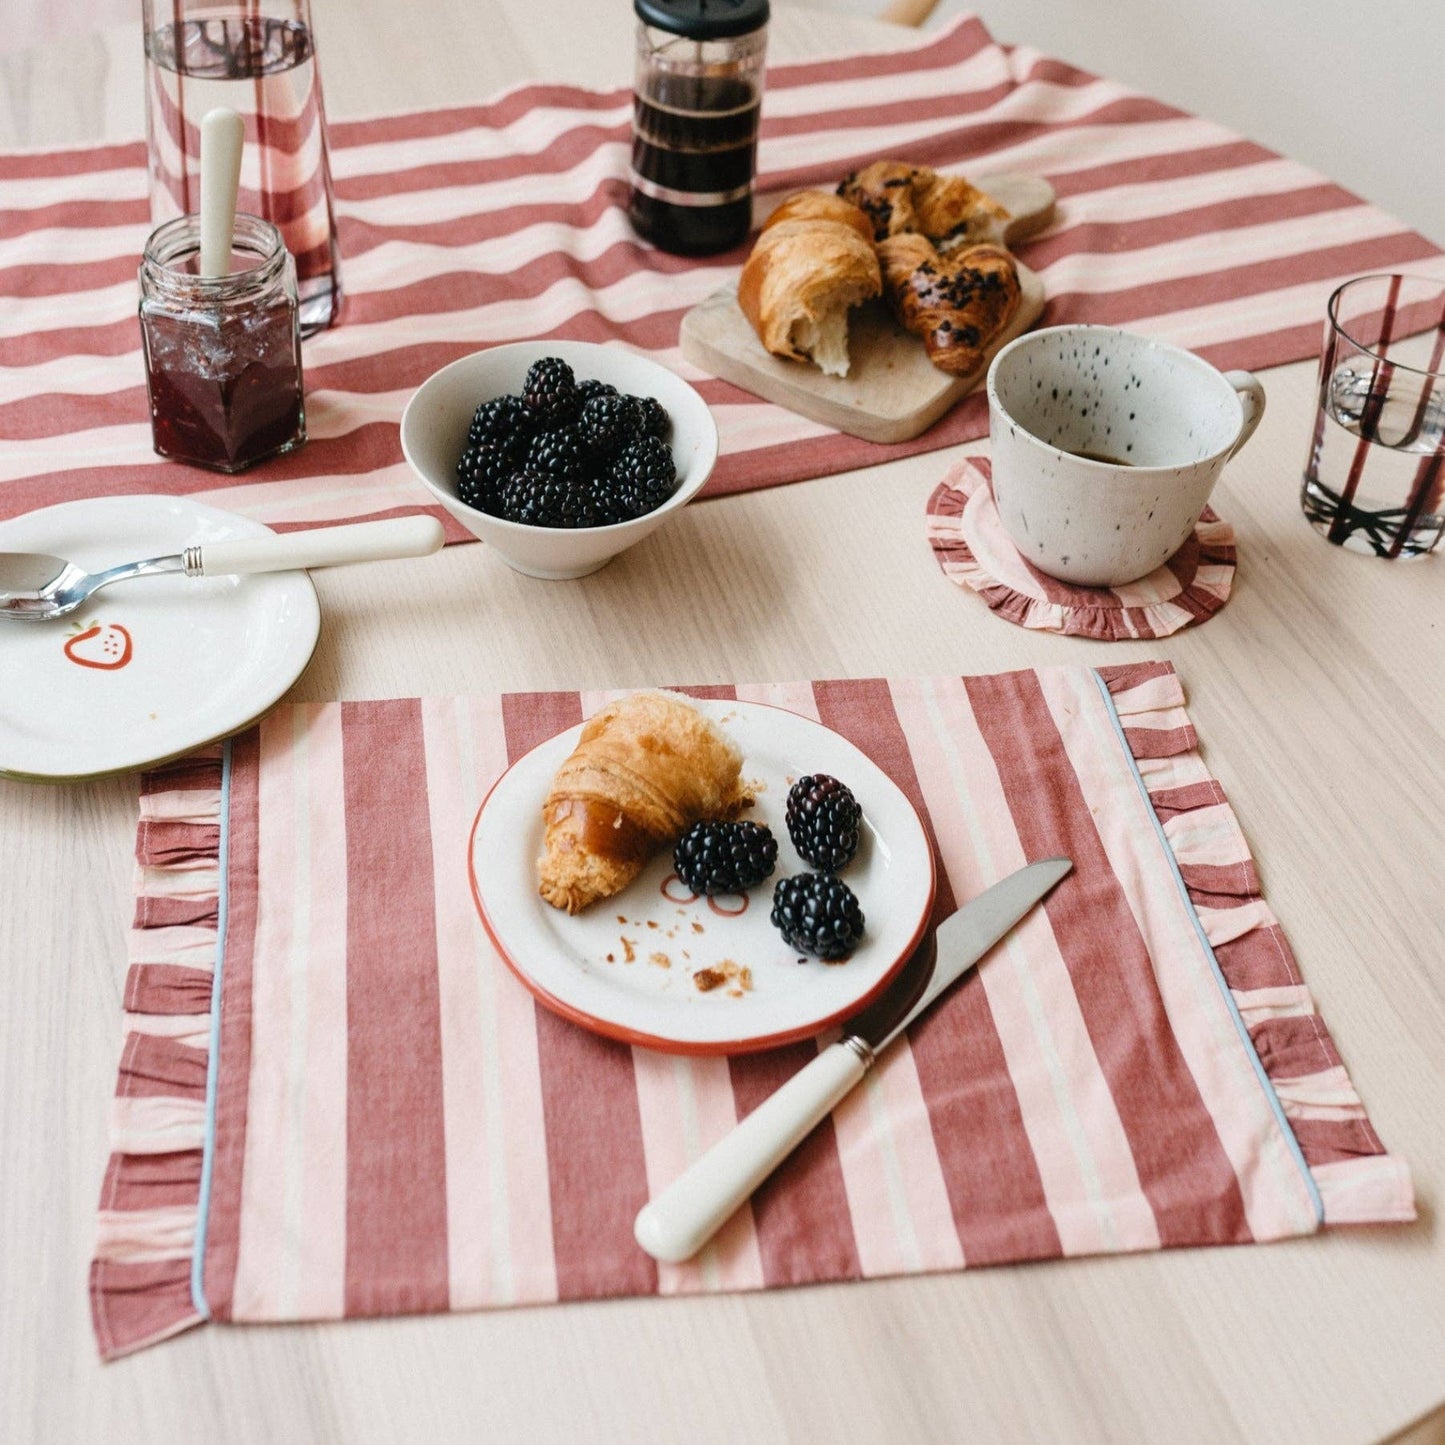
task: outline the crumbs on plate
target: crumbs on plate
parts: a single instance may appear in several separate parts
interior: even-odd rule
[[[753,988],[752,973],[749,967],[741,965],[730,959],[724,959],[719,964],[699,970],[692,975],[693,981],[698,990],[705,993],[728,984],[727,992],[730,997],[741,997]]]

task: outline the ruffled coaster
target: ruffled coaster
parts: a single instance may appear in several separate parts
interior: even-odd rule
[[[1227,603],[1236,569],[1233,528],[1206,508],[1191,538],[1166,563],[1139,581],[1116,588],[1089,588],[1066,583],[1043,574],[1021,556],[1002,524],[992,494],[990,463],[986,458],[969,458],[956,465],[933,492],[927,506],[928,536],[939,565],[950,579],[981,594],[993,612],[1022,627],[1106,640],[1162,638],[1213,615]]]

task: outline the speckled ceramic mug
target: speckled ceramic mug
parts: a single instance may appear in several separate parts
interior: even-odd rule
[[[1027,561],[1052,577],[1085,586],[1114,586],[1136,581],[1164,563],[1188,539],[1225,463],[1252,434],[1265,409],[1261,383],[1248,371],[1221,372],[1187,350],[1111,327],[1057,326],[1023,335],[999,351],[988,371],[993,489],[1003,525]]]

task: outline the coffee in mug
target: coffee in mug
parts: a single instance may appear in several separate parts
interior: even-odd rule
[[[1248,371],[1223,374],[1199,357],[1172,345],[1114,328],[1082,325],[1049,328],[1020,337],[999,351],[988,372],[993,489],[1002,523],[1021,553],[1038,571],[1078,585],[1115,586],[1138,580],[1164,563],[1188,539],[1226,462],[1252,434],[1264,410],[1264,388]]]

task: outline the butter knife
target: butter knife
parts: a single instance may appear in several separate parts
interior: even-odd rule
[[[889,1044],[995,945],[1073,868],[1069,858],[1052,858],[1027,865],[987,889],[938,927],[934,948],[921,948],[879,1002],[855,1018],[844,1037],[827,1047],[639,1211],[634,1227],[635,1239],[648,1254],[665,1262],[680,1262],[695,1255],[762,1182],[861,1079]]]

